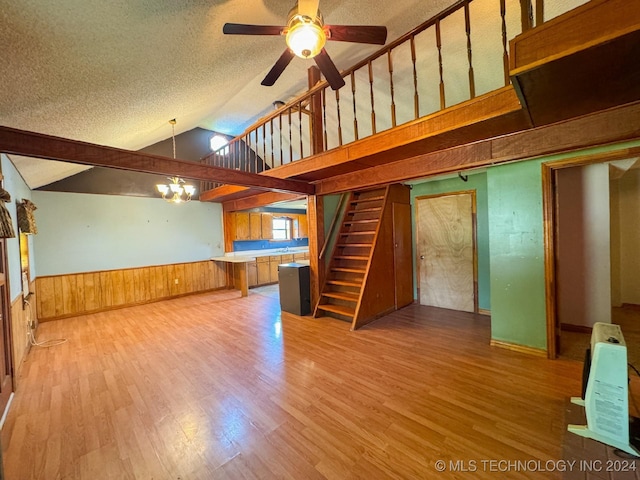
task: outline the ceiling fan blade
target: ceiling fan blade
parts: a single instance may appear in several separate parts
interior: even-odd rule
[[[262,25],[251,25],[231,23],[226,23],[223,27],[223,34],[250,35],[281,35],[281,34],[285,27]]]
[[[317,15],[318,9],[319,0],[298,0],[298,13],[301,15],[307,16],[312,19],[315,19]]]
[[[346,84],[337,68],[324,48],[323,48],[319,54],[314,57],[314,60],[325,77],[327,81],[333,90],[337,90]]]
[[[387,30],[385,26],[368,26],[346,25],[326,25],[330,32],[329,40],[384,45],[386,41],[387,34]]]
[[[262,85],[267,86],[272,86],[280,76],[288,65],[294,56],[293,52],[287,48],[277,61],[269,72],[265,77],[261,83]]]

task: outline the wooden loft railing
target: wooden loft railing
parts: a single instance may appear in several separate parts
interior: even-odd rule
[[[307,92],[258,121],[224,147],[204,158],[203,162],[209,165],[257,173],[291,163],[342,146],[466,101],[510,84],[508,40],[524,31],[542,23],[544,19],[544,0],[460,0],[436,16],[384,47],[374,54],[341,73],[346,86],[333,92],[325,81],[318,83]],[[212,190],[222,184],[203,182],[200,191]],[[581,0],[571,1],[579,5]]]

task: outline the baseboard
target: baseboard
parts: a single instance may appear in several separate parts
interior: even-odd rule
[[[479,308],[477,313],[481,315],[490,316],[491,316],[491,311],[486,309],[481,309]]]
[[[580,333],[584,333],[591,334],[592,332],[592,327],[582,325],[578,325],[563,323],[561,323],[560,326],[561,330],[564,331]]]
[[[528,346],[516,344],[499,340],[491,339],[490,345],[493,347],[497,347],[517,352],[540,357],[548,358],[548,354],[546,350]]]

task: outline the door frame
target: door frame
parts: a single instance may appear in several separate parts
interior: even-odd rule
[[[451,192],[423,195],[415,197],[415,211],[416,225],[415,232],[416,236],[415,249],[416,273],[417,303],[420,304],[420,277],[419,238],[419,200],[425,200],[442,197],[468,194],[471,196],[472,222],[472,245],[473,251],[472,255],[473,267],[473,283],[474,311],[475,315],[479,313],[478,298],[478,269],[477,236],[477,213],[476,190],[474,189]]]
[[[557,358],[560,329],[557,319],[557,251],[558,247],[557,242],[557,207],[558,203],[557,194],[556,171],[565,168],[601,163],[640,156],[640,147],[630,147],[604,153],[586,154],[560,160],[552,161],[541,164],[542,178],[543,225],[545,281],[547,337],[547,358],[552,359]]]

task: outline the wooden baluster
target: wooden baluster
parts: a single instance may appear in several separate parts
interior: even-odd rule
[[[266,139],[266,123],[262,125],[262,149],[263,153],[262,158],[263,163],[262,168],[263,171],[266,170],[267,162],[266,140]]]
[[[254,168],[253,172],[258,174],[258,160],[259,162],[258,146],[257,141],[258,143],[257,129],[253,132],[255,136],[255,144],[251,144],[255,145],[253,149],[254,153]],[[251,140],[251,135],[250,137],[250,142]]]
[[[356,94],[355,75],[353,71],[350,76],[351,80],[352,98],[353,107],[354,123],[354,140],[359,140],[358,126],[357,115]]]
[[[417,119],[420,117],[419,106],[419,102],[418,81],[416,61],[417,61],[415,42],[415,36],[411,36],[410,42],[413,71],[414,95],[414,118]]]
[[[392,127],[397,126],[396,115],[396,110],[394,94],[393,71],[393,67],[392,52],[390,49],[387,53],[388,63],[389,80],[390,90],[390,98],[391,102],[390,107],[391,111]]]
[[[339,146],[343,146],[343,141],[341,123],[340,101],[340,97],[339,90],[335,90],[336,103],[337,117],[338,139]]]
[[[289,107],[288,112],[289,135],[289,163],[293,161],[292,137],[292,122],[291,107]]]
[[[278,117],[279,119],[279,140],[280,160],[280,166],[284,165],[283,164],[283,158],[282,137],[282,113],[280,113]]]
[[[473,66],[472,61],[472,53],[471,34],[470,15],[469,2],[467,1],[464,6],[465,21],[465,25],[467,40],[467,48],[469,68],[469,74],[468,72],[469,79],[470,99],[475,98],[475,83]]]
[[[505,86],[508,86],[510,82],[509,71],[509,62],[508,43],[507,34],[506,11],[506,0],[500,0],[500,11],[502,27],[502,34],[503,56],[503,60],[504,78]]]
[[[324,144],[324,148],[327,149],[328,147],[328,133],[327,129],[326,110],[326,88],[324,88],[321,93],[322,93],[322,100],[323,122],[323,128]]]
[[[372,134],[374,134],[377,132],[376,125],[376,119],[374,99],[373,77],[372,64],[371,60],[368,64],[368,69],[370,89],[371,112],[371,116]]]
[[[249,165],[250,157],[250,152],[249,143],[250,139],[249,135],[246,135],[244,141],[245,146],[244,151],[245,151],[244,166],[244,171],[250,171],[250,163]]]
[[[531,29],[533,25],[533,14],[531,0],[520,0],[521,12],[521,16],[522,32],[525,32]]]
[[[539,26],[543,24],[544,22],[544,1],[542,0],[537,0],[536,3],[535,26]]]
[[[298,111],[299,129],[299,133],[300,155],[300,159],[304,158],[303,140],[302,123],[302,112],[303,108],[302,103],[300,100],[298,103]]]
[[[445,93],[445,88],[443,74],[442,49],[441,35],[440,20],[437,20],[435,26],[436,24],[436,38],[438,54],[439,73],[440,79],[440,83],[439,87],[440,93],[440,108],[442,109],[446,108]]]
[[[274,150],[274,146],[273,125],[273,118],[271,118],[269,122],[270,128],[270,147],[271,145],[270,151],[271,149],[270,155],[272,169],[276,167],[275,163]]]

